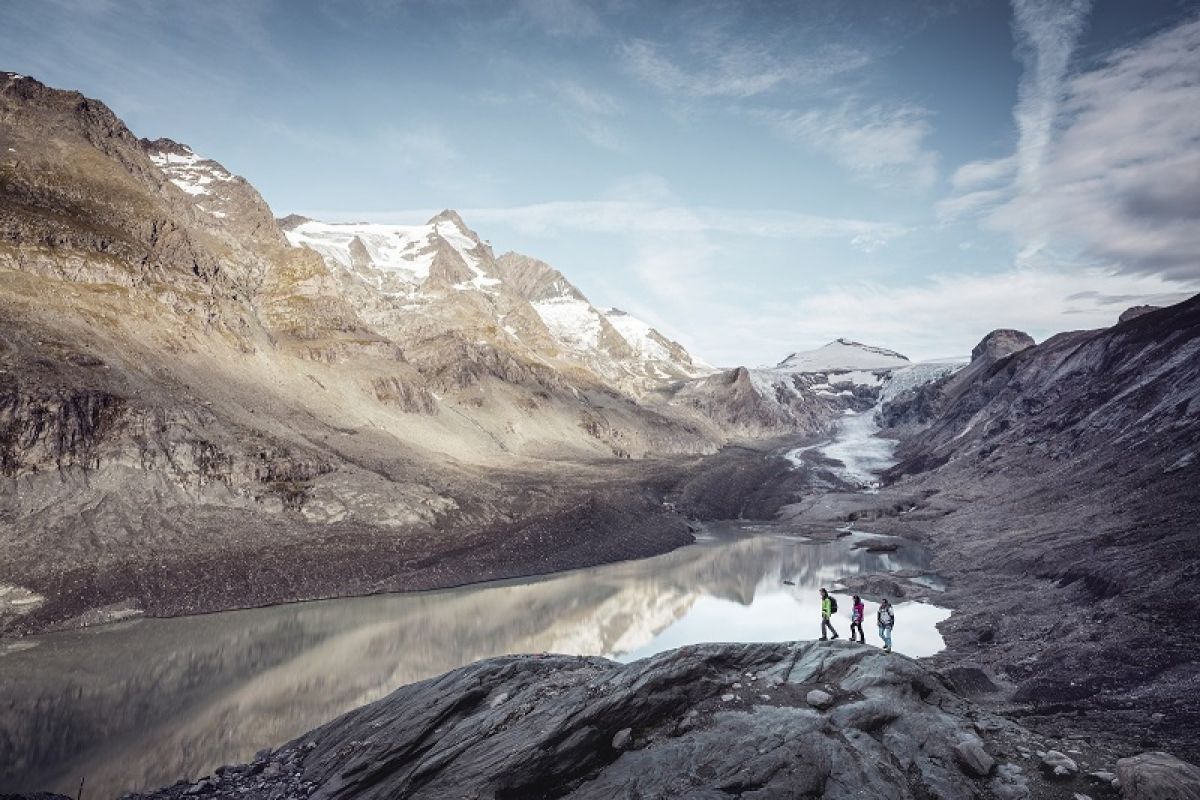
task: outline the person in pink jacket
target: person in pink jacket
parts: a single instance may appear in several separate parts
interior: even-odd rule
[[[864,605],[861,599],[858,595],[853,595],[852,621],[850,626],[851,638],[851,642],[856,641],[861,643],[865,643],[865,641],[862,624],[864,617],[865,610]],[[855,634],[857,630],[857,639]]]

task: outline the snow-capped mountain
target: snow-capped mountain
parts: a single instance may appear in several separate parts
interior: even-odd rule
[[[545,362],[566,361],[585,368],[607,383],[637,395],[664,382],[694,377],[708,370],[682,347],[640,320],[618,311],[601,312],[557,270],[542,261],[511,252],[497,258],[454,211],[445,211],[423,224],[327,223],[294,216],[280,221],[288,240],[294,247],[309,248],[322,256],[331,269],[374,291],[359,304],[367,308],[368,321],[392,330],[410,328],[422,318],[461,328],[480,339],[499,343]]]
[[[911,364],[908,358],[892,350],[863,344],[842,338],[838,338],[819,348],[807,351],[794,352],[773,368],[780,371],[810,373],[817,372],[886,369],[901,367]]]
[[[402,225],[359,223],[327,223],[296,217],[287,218],[283,225],[288,241],[294,246],[311,248],[323,256],[332,265],[348,271],[380,291],[390,294],[409,294],[431,280],[447,283],[455,289],[494,292],[501,281],[489,272],[488,267],[493,261],[490,249],[477,238],[455,213],[447,211],[420,225]],[[458,258],[447,258],[451,253]]]

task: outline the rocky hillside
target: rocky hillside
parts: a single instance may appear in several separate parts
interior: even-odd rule
[[[684,521],[661,506],[674,481],[634,460],[712,454],[744,428],[653,396],[660,386],[704,376],[710,369],[644,323],[619,312],[596,310],[561,274],[541,262],[512,254],[500,258],[452,211],[415,226],[342,226],[289,217],[281,223],[249,182],[175,140],[138,138],[101,102],[9,73],[0,73],[0,634],[147,613],[177,613],[325,595],[438,585],[646,554],[686,542]],[[808,412],[812,426],[828,425],[820,403]],[[276,577],[264,582],[255,572],[265,563]],[[798,430],[786,419],[774,433]]]

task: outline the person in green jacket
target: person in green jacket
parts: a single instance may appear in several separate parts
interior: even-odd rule
[[[832,633],[832,638],[835,639],[839,638],[837,631],[834,628],[831,621],[832,615],[836,607],[833,600],[825,588],[820,588],[822,623],[820,640],[827,641],[826,630]]]

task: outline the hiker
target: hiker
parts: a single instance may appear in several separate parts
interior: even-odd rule
[[[826,629],[832,633],[832,638],[835,639],[839,638],[838,634],[831,623],[831,616],[837,611],[836,601],[829,594],[825,588],[820,588],[821,602],[821,608],[822,620],[821,635],[820,639],[823,641],[827,640]]]
[[[877,616],[880,637],[884,643],[884,652],[890,652],[892,648],[892,632],[894,624],[894,613],[892,607],[887,598],[883,598],[881,602]]]
[[[850,626],[851,636],[851,642],[855,641],[865,644],[865,639],[862,624],[864,618],[865,608],[860,596],[853,595],[852,621]],[[857,629],[857,640],[855,635]]]

